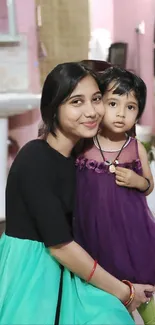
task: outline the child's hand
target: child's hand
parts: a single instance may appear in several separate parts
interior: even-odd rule
[[[154,292],[154,287],[150,285],[134,284],[133,283],[135,290],[135,295],[134,299],[130,305],[129,304],[128,311],[131,312],[132,312],[139,307],[142,303],[146,303],[150,301],[150,297],[146,297],[145,293],[146,291],[151,293],[152,295]]]
[[[140,179],[143,178],[140,176],[132,170],[126,168],[120,167],[116,167],[116,173],[115,171],[116,177],[116,184],[123,187],[136,188],[139,186]]]

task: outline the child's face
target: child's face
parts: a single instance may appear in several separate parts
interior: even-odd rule
[[[121,95],[113,94],[114,89],[115,88],[111,89],[113,85],[109,85],[109,89],[103,97],[103,101],[105,110],[105,114],[103,118],[103,126],[112,132],[117,134],[124,133],[130,130],[133,126],[135,124],[139,109],[138,108],[138,103],[134,95],[134,92],[129,92],[131,93]]]

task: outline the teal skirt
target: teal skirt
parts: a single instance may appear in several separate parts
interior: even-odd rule
[[[0,325],[51,325],[55,323],[55,317],[57,305],[60,282],[61,269],[59,264],[49,253],[48,249],[46,249],[43,243],[24,239],[13,238],[4,234],[0,240]],[[61,325],[73,325],[92,324],[97,325],[101,324],[108,325],[134,325],[134,321],[130,316],[126,309],[117,298],[86,283],[76,276],[73,276],[66,268],[63,273],[63,279],[62,296],[59,323]]]

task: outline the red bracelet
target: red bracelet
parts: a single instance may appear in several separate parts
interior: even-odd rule
[[[94,263],[93,268],[87,280],[87,282],[89,282],[94,274],[95,271],[98,263],[97,260],[94,260]]]
[[[129,286],[130,290],[130,294],[129,298],[125,303],[124,301],[124,306],[127,307],[130,305],[133,300],[135,296],[135,290],[133,285],[130,281],[126,280],[123,280],[122,282],[127,285]]]

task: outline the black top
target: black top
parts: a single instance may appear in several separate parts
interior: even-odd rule
[[[44,243],[47,247],[72,241],[72,215],[74,202],[75,182],[75,170],[73,158],[67,158],[49,146],[47,142],[43,140],[33,140],[25,145],[20,151],[14,161],[11,167],[8,178],[6,190],[6,234],[14,237],[39,241]]]

